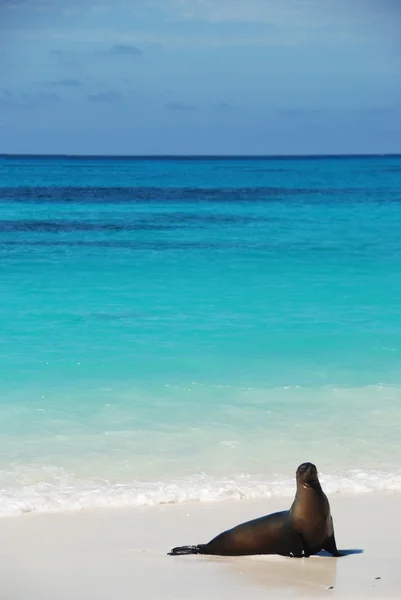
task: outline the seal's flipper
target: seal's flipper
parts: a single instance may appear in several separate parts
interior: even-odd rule
[[[298,532],[297,547],[298,552],[292,555],[295,557],[302,558],[309,558],[311,554],[311,551],[306,541],[302,535],[302,534]]]
[[[180,555],[197,554],[201,554],[203,553],[204,543],[199,545],[185,546],[173,548],[168,554],[169,555]]]
[[[325,550],[331,554],[335,557],[341,557],[342,555],[338,550],[336,544],[334,533],[326,540],[322,549]]]

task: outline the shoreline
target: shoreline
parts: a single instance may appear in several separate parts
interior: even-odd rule
[[[386,491],[354,495],[335,495],[329,497],[339,549],[356,552],[338,559],[326,556],[318,556],[307,559],[292,559],[275,556],[237,557],[183,556],[171,557],[166,554],[173,546],[206,542],[220,532],[241,522],[288,507],[292,500],[284,498],[191,503],[127,508],[85,509],[68,512],[32,513],[0,518],[2,598],[16,600],[48,600],[52,599],[99,600],[139,597],[145,599],[197,599],[226,597],[258,599],[263,598],[324,598],[331,594],[340,599],[367,598],[395,599],[399,597],[401,588],[401,540],[391,534],[401,530],[401,492]]]

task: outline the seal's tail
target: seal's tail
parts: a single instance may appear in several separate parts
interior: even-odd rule
[[[203,549],[204,551],[205,544],[201,544],[199,545],[185,546],[177,547],[173,548],[168,554],[169,555],[178,555],[199,554],[204,554]]]

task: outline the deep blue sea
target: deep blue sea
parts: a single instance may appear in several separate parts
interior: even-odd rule
[[[295,469],[303,460],[317,463],[327,493],[401,488],[401,157],[188,159],[1,157],[0,172],[0,515],[32,511],[293,494]]]

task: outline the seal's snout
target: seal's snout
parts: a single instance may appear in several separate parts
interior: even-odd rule
[[[315,465],[309,462],[305,462],[307,463],[303,463],[298,467],[297,472],[297,476],[299,476],[305,481],[312,479],[314,480],[317,479],[318,473],[317,474],[317,469]]]

